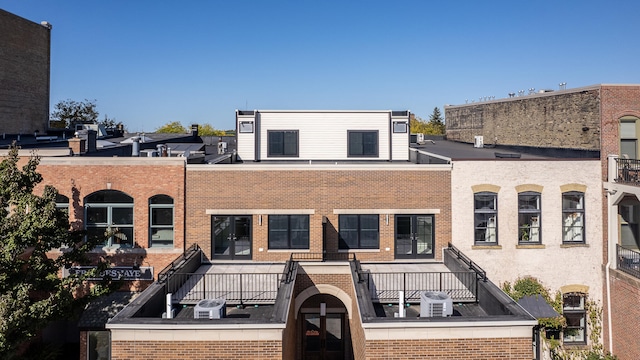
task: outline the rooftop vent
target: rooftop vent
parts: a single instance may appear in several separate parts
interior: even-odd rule
[[[451,316],[453,313],[453,303],[451,297],[446,292],[428,291],[421,292],[420,303],[420,317],[442,317]]]
[[[205,299],[198,302],[194,309],[194,319],[220,319],[226,317],[226,300],[222,299]]]

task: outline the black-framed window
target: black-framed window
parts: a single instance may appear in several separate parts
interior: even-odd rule
[[[348,249],[379,249],[379,215],[375,214],[371,215],[350,215],[344,214],[339,216],[339,249],[347,250]]]
[[[497,225],[498,219],[497,194],[492,192],[480,192],[474,194],[474,242],[477,244],[497,245],[498,241],[498,223]]]
[[[165,195],[156,195],[149,199],[149,247],[168,246],[172,246],[174,238],[174,202],[172,197]]]
[[[273,157],[299,157],[299,145],[298,147],[299,134],[298,130],[267,130],[268,138],[268,156]]]
[[[585,243],[585,221],[584,198],[584,192],[571,191],[562,194],[563,230],[563,243]]]
[[[393,124],[393,133],[406,133],[408,129],[408,125],[407,122],[403,121],[394,121]]]
[[[563,314],[566,320],[567,326],[563,330],[563,342],[566,344],[586,344],[587,340],[586,331],[587,327],[586,310],[585,304],[586,298],[585,294],[579,293],[567,293],[563,295]]]
[[[309,221],[309,215],[269,215],[268,220],[268,241],[269,249],[309,249],[309,240],[310,236]]]
[[[518,203],[519,243],[541,243],[541,198],[540,193],[534,192],[523,192],[518,194]]]
[[[57,208],[68,213],[69,213],[69,198],[66,196],[58,193],[56,196],[55,201],[56,208]]]
[[[84,201],[85,205],[85,226],[88,238],[104,240],[101,242],[105,246],[133,247],[134,241],[134,235],[133,212],[134,205],[133,198],[122,192],[114,190],[101,190],[87,196]]]
[[[376,130],[357,131],[353,130],[348,130],[348,157],[378,157],[378,148],[379,150],[378,141],[378,131]]]

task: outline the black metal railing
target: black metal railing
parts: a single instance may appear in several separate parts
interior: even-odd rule
[[[187,259],[195,255],[201,250],[197,244],[193,244],[193,245],[186,249],[183,254],[179,256],[162,270],[158,274],[158,282],[164,282],[168,280],[174,272],[178,269],[185,263]]]
[[[640,160],[632,159],[625,159],[617,158],[616,161],[617,167],[617,171],[616,175],[615,182],[627,184],[640,185]]]
[[[278,273],[193,273],[184,274],[176,273],[171,276],[173,281],[167,284],[167,291],[172,294],[173,301],[183,304],[192,304],[204,299],[225,299],[228,304],[246,305],[251,304],[274,304],[280,287],[282,274]]]
[[[385,302],[393,303],[399,301],[399,292],[404,291],[405,302],[419,302],[421,293],[425,291],[435,291],[444,292],[450,295],[453,301],[477,301],[477,288],[476,284],[478,280],[475,272],[440,272],[380,273],[360,272],[358,275],[368,286],[371,297],[374,302],[387,303]]]
[[[457,258],[467,265],[469,269],[474,271],[477,274],[478,278],[486,282],[487,278],[486,271],[481,268],[478,264],[474,262],[463,253],[450,243],[448,243],[448,250],[455,254]]]
[[[640,252],[636,250],[621,246],[622,245],[616,244],[617,256],[617,267],[619,270],[631,275],[637,278],[640,278]]]

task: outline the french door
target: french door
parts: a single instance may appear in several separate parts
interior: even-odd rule
[[[434,258],[433,248],[434,240],[434,215],[395,215],[395,257],[399,259],[405,258],[406,259]]]
[[[221,259],[244,260],[251,259],[252,221],[252,216],[241,216],[236,215],[232,216],[212,216],[212,259]]]
[[[344,314],[338,313],[328,313],[324,316],[317,313],[304,313],[303,338],[304,360],[344,360],[345,337]]]

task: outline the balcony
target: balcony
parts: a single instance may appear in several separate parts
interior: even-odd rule
[[[632,159],[627,159],[615,158],[616,166],[616,171],[613,175],[613,180],[617,183],[631,185],[640,186],[640,160]]]
[[[636,249],[632,249],[616,244],[617,265],[617,269],[621,271],[640,279],[640,252]]]

